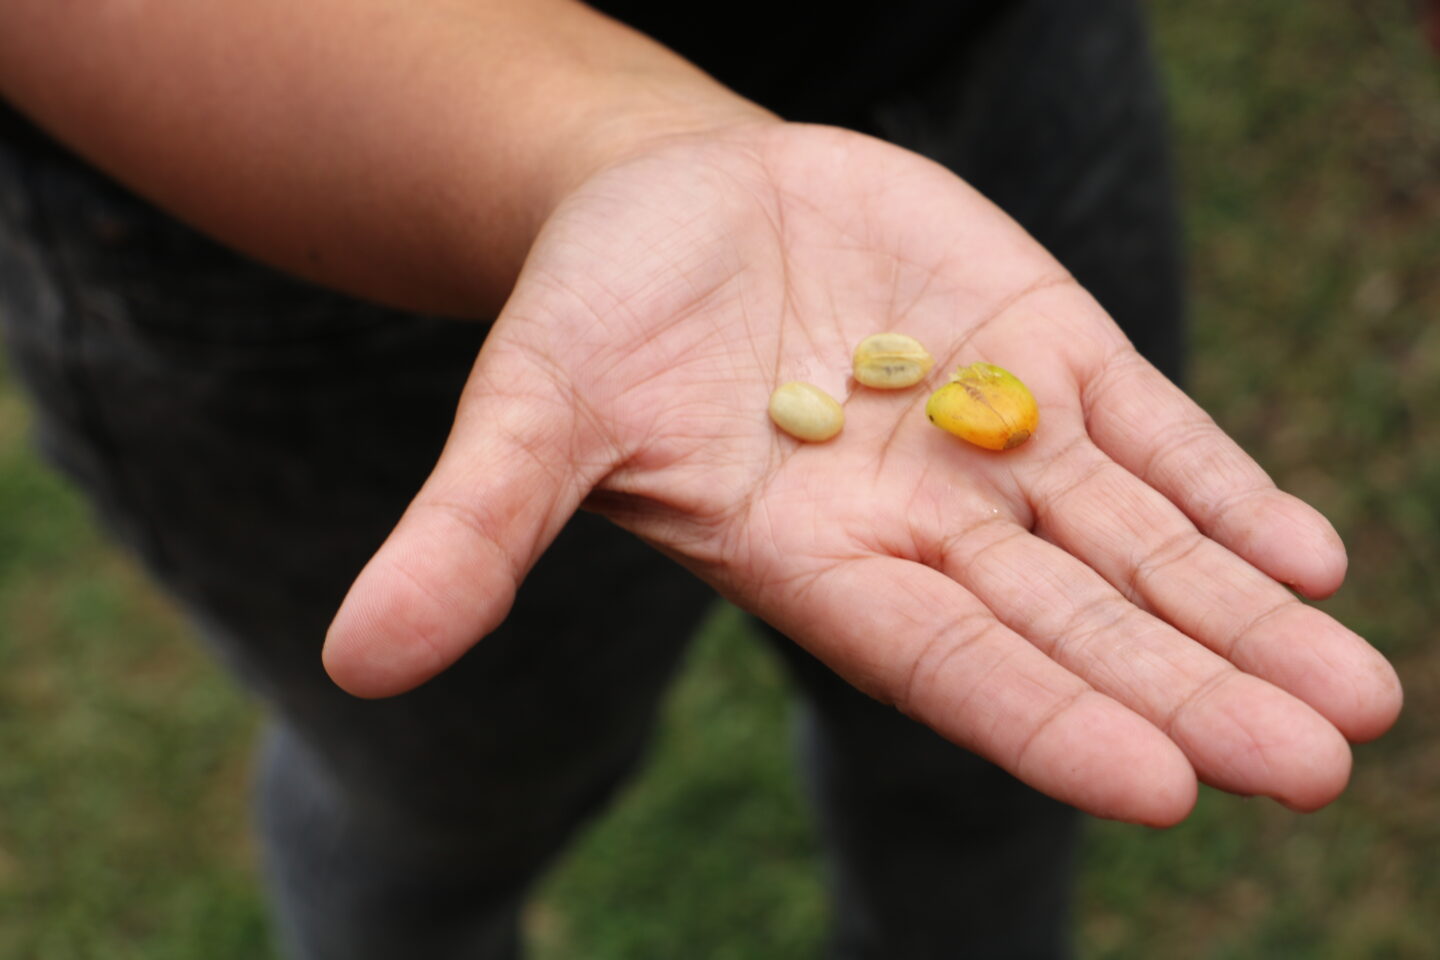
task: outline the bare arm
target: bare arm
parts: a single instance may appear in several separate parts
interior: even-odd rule
[[[588,174],[655,137],[768,115],[657,44],[579,3],[562,0],[339,0],[161,3],[154,0],[15,0],[0,6],[0,94],[87,158],[136,190],[227,243],[285,270],[410,309],[492,317],[508,292],[534,236],[560,197]]]

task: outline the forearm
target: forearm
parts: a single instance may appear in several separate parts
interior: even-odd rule
[[[163,3],[152,0],[14,0],[0,6],[0,93],[56,136],[123,182],[221,240],[278,267],[354,293],[413,309],[468,315],[489,315],[504,298],[540,225],[561,196],[586,174],[657,136],[765,115],[656,43],[570,0],[270,0]]]

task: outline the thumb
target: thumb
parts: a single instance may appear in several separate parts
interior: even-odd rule
[[[486,347],[467,383],[451,433],[435,468],[389,537],[357,577],[330,626],[321,655],[326,671],[341,688],[360,697],[383,697],[407,691],[441,672],[506,618],[520,582],[604,473],[603,446],[593,429],[584,443],[572,390],[518,350]]]

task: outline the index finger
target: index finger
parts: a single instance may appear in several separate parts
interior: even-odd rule
[[[1082,386],[1082,407],[1091,438],[1106,454],[1173,502],[1206,534],[1275,579],[1314,599],[1330,595],[1342,584],[1346,568],[1345,548],[1331,524],[1310,505],[1277,489],[1270,477],[1184,392],[1128,346],[1111,354]]]

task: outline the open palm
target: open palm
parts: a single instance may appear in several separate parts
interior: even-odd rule
[[[1096,303],[1017,225],[947,171],[899,148],[836,129],[772,124],[667,141],[588,180],[551,217],[477,362],[442,460],[394,533],[356,582],[327,639],[326,664],[341,685],[363,696],[401,692],[440,671],[502,621],[523,575],[580,505],[602,512],[691,568],[738,604],[775,625],[856,685],[1059,799],[1100,815],[1162,824],[1181,819],[1193,803],[1196,778],[1231,791],[1269,795],[1302,810],[1328,803],[1344,786],[1350,765],[1347,743],[1383,733],[1399,709],[1399,687],[1387,663],[1358,637],[1290,594],[1327,595],[1344,577],[1344,550],[1323,517],[1282,492],[1191,402],[1138,355]],[[971,448],[927,423],[923,402],[950,369],[982,359],[1019,374],[1040,401],[1040,427],[1030,444],[1002,455]],[[890,329],[915,335],[938,359],[931,384],[895,393],[867,390],[849,379],[850,352],[862,337]],[[827,444],[803,445],[776,430],[765,415],[770,390],[789,379],[813,382],[845,403],[846,429]]]

